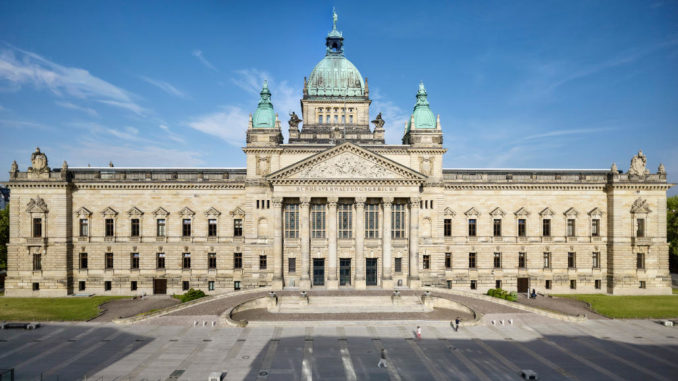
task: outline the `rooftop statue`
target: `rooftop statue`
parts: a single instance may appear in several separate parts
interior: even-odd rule
[[[301,120],[294,111],[288,115],[290,115],[290,118],[288,122],[291,129],[292,128],[297,128],[298,130],[298,125],[302,122],[302,118]]]
[[[382,129],[385,123],[385,122],[382,118],[382,113],[380,112],[375,119],[376,120],[371,121],[371,123],[375,124],[375,129]]]
[[[649,170],[646,167],[647,161],[646,157],[640,149],[638,154],[634,156],[631,160],[630,168],[628,173],[631,175],[642,176],[649,174]]]

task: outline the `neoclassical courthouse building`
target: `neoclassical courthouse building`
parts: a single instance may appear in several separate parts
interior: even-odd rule
[[[288,142],[284,140],[268,87],[264,84],[258,106],[249,121],[245,148],[246,168],[67,167],[50,169],[46,155],[38,149],[31,155],[32,166],[22,172],[14,162],[10,172],[10,237],[6,291],[7,296],[60,296],[85,293],[94,294],[180,293],[192,287],[210,293],[267,286],[277,289],[439,287],[482,292],[496,287],[523,292],[532,289],[548,293],[662,294],[671,293],[666,232],[666,192],[670,187],[663,166],[651,174],[642,151],[632,158],[628,173],[612,169],[456,169],[443,167],[443,136],[440,119],[431,111],[424,85],[420,83],[415,104],[400,145],[385,145],[384,124],[380,114],[371,122],[368,82],[343,53],[343,35],[336,30],[336,24],[326,38],[326,54],[304,82],[301,117],[290,115]]]

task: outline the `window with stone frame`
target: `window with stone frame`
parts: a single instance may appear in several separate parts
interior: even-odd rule
[[[471,280],[470,283],[470,289],[474,290],[477,289],[477,280]]]
[[[496,237],[501,237],[502,235],[502,220],[500,219],[494,219],[493,222],[493,236]]]
[[[164,269],[165,267],[165,253],[157,253],[156,263],[156,267],[159,269]]]
[[[401,273],[402,271],[402,258],[398,257],[399,258],[395,258],[394,271],[396,273]]]
[[[445,254],[445,268],[448,269],[452,267],[452,253],[448,253],[450,252],[446,253]]]
[[[188,281],[182,281],[182,291],[188,291],[190,288],[190,282]]]
[[[574,252],[568,252],[568,267],[569,269],[573,269],[576,268],[576,253]]]
[[[157,219],[156,222],[157,228],[156,233],[157,237],[165,237],[166,235],[166,221],[163,217],[163,219]]]
[[[640,218],[636,219],[636,236],[637,238],[641,238],[645,237],[645,219],[643,218]]]
[[[267,268],[267,256],[265,255],[260,255],[259,258],[259,269],[262,270],[266,270]]]
[[[602,281],[600,279],[596,279],[594,282],[594,288],[597,289],[601,289]]]
[[[600,268],[600,252],[593,252],[592,255],[592,268],[596,269]]]
[[[498,269],[502,267],[501,254],[500,252],[495,252],[493,258],[493,267]]]
[[[217,235],[217,219],[211,218],[212,219],[208,219],[208,236],[211,237],[216,237]]]
[[[80,220],[79,218],[79,236],[82,237],[88,237],[89,235],[89,219],[85,218],[81,218]]]
[[[140,233],[140,220],[137,218],[135,218],[130,220],[130,236],[133,237],[139,237]]]
[[[105,236],[108,237],[113,237],[114,235],[114,219],[110,218],[106,218],[105,221]]]
[[[405,238],[405,216],[405,209],[406,205],[401,203],[392,203],[391,219],[391,239],[401,239]]]
[[[191,267],[191,254],[189,253],[183,253],[182,258],[182,268],[185,269],[190,269]]]
[[[130,284],[130,290],[133,291],[137,291],[138,285],[137,281],[131,281]]]
[[[527,259],[526,252],[519,252],[518,257],[518,268],[522,268],[523,269],[527,267]]]
[[[600,235],[600,219],[592,219],[591,235],[594,237],[599,237]]]
[[[570,237],[574,237],[576,234],[576,223],[575,219],[567,219],[567,236]]]
[[[570,289],[576,289],[576,280],[572,279],[571,281],[570,279]]]
[[[337,205],[338,231],[338,239],[348,239],[352,238],[352,213],[353,205],[351,204],[341,203]]]
[[[468,234],[470,237],[474,237],[476,236],[477,228],[476,230],[477,226],[476,227],[477,220],[475,219],[469,219],[468,222]]]
[[[476,268],[476,253],[474,252],[470,252],[469,255],[469,268],[474,269]]]
[[[233,257],[234,263],[234,269],[242,269],[243,265],[242,260],[242,253],[234,253]]]
[[[114,268],[114,256],[112,252],[109,252],[105,253],[105,269],[107,269],[109,270]]]
[[[234,237],[242,237],[243,235],[243,219],[238,218],[233,220],[234,226],[234,234],[233,232]]]
[[[208,281],[208,291],[214,291],[215,289],[215,281]]]
[[[131,253],[130,264],[130,268],[133,269],[139,269],[140,265],[140,258],[139,253]]]
[[[452,235],[452,219],[449,218],[445,218],[444,221],[444,236],[447,237],[451,237]]]
[[[299,238],[299,204],[284,204],[284,237],[287,238],[293,238],[291,239]]]
[[[216,269],[217,265],[217,262],[216,253],[208,253],[208,269]]]
[[[111,291],[112,289],[112,281],[105,281],[104,284],[104,290],[107,291]]]
[[[526,235],[526,219],[518,219],[518,236],[521,237],[525,237]]]
[[[365,204],[365,211],[364,209],[365,217],[365,238],[372,239],[379,238],[379,204]]]
[[[500,280],[495,280],[495,288],[497,289],[501,289],[502,285],[502,281]]]
[[[42,237],[42,218],[33,218],[33,236],[34,238],[38,238]]]
[[[325,238],[325,233],[326,211],[325,204],[310,204],[310,209],[311,238],[322,239],[320,238]]]
[[[288,258],[288,272],[291,273],[295,273],[296,271],[296,258]]]
[[[548,219],[546,218],[542,220],[542,235],[545,237],[550,237],[551,235],[551,219]]]
[[[80,253],[79,258],[80,262],[79,260],[80,269],[87,269],[88,267],[88,254],[86,253]]]
[[[86,281],[79,281],[78,284],[78,290],[81,291],[85,291],[86,289]]]
[[[423,269],[426,270],[430,269],[430,255],[423,255],[423,259],[422,263],[423,265]]]
[[[182,219],[182,237],[190,237],[191,235],[191,226],[192,222],[191,219],[185,218],[187,219]]]
[[[543,268],[546,269],[550,269],[551,267],[551,253],[549,252],[544,252],[543,255]]]
[[[42,270],[41,260],[41,256],[42,257],[40,253],[34,253],[33,256],[33,271],[38,271]]]
[[[645,254],[643,253],[637,253],[637,257],[636,264],[637,269],[645,269]]]
[[[551,289],[551,287],[552,281],[550,280],[545,280],[545,289]]]

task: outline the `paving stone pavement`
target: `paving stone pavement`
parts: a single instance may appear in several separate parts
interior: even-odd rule
[[[212,371],[224,372],[226,380],[447,380],[519,380],[520,369],[534,369],[543,380],[577,379],[582,380],[614,379],[619,380],[672,380],[678,372],[678,328],[668,328],[648,320],[590,320],[582,322],[564,322],[543,317],[525,321],[521,318],[532,314],[494,313],[484,317],[514,319],[514,325],[497,326],[483,321],[477,326],[461,327],[457,333],[447,324],[422,321],[422,340],[415,339],[415,325],[392,322],[388,325],[357,324],[330,326],[266,326],[241,328],[195,327],[191,324],[168,326],[131,325],[121,326],[110,323],[50,323],[34,331],[14,330],[0,331],[0,368],[15,368],[17,380],[45,380],[166,380],[205,380]],[[377,368],[381,348],[386,349],[388,368]]]
[[[105,311],[99,316],[91,321],[95,322],[109,322],[115,319],[134,316],[141,313],[172,306],[180,303],[180,301],[168,295],[153,295],[138,299],[127,299],[115,300],[105,303],[100,307]]]

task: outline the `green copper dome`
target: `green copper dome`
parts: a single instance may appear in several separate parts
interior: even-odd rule
[[[260,93],[260,100],[257,108],[253,116],[252,121],[253,128],[275,128],[275,114],[273,106],[271,102],[271,93],[268,88],[267,81],[265,81],[262,89]]]
[[[333,11],[333,28],[326,38],[326,57],[321,60],[315,67],[309,77],[306,90],[309,96],[314,96],[361,97],[365,96],[365,86],[363,78],[358,70],[343,54],[343,36],[341,32],[336,29],[337,14]]]
[[[427,99],[427,94],[423,82],[419,84],[419,89],[416,96],[417,100],[413,110],[412,116],[408,122],[406,130],[410,132],[412,120],[414,120],[414,129],[436,129],[436,119],[429,106]]]

